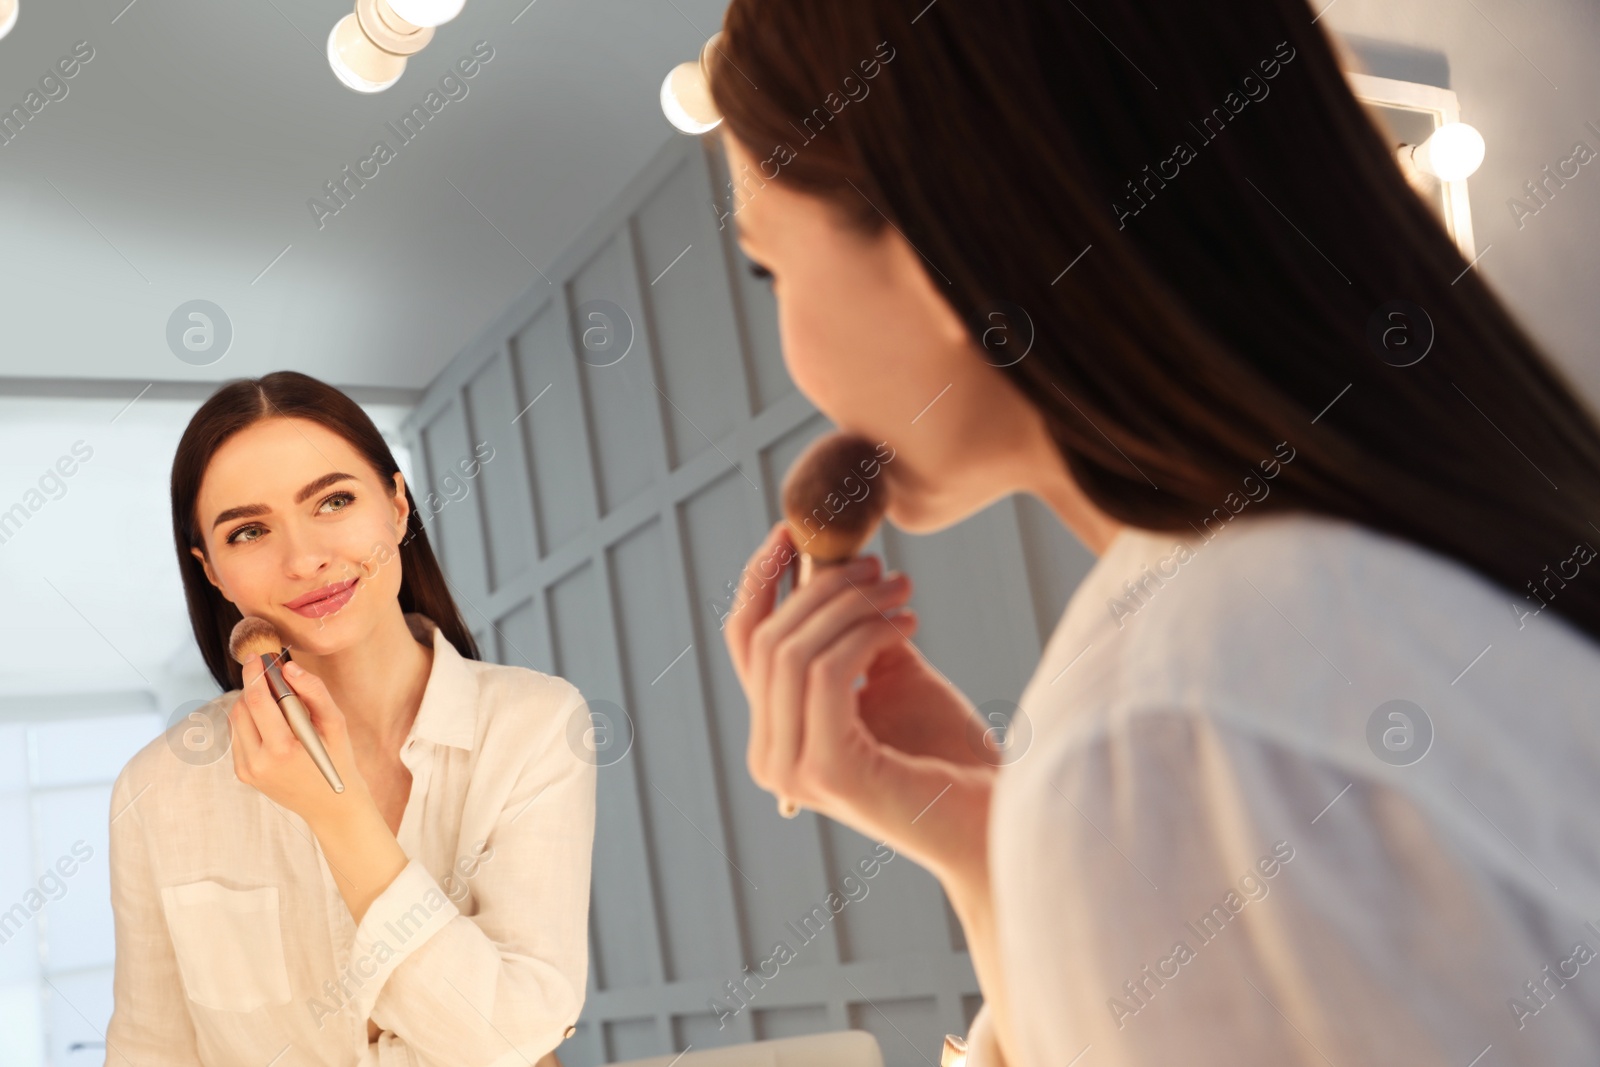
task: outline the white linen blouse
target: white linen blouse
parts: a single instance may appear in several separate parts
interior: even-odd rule
[[[1149,1065],[1595,1065],[1600,1055],[1600,644],[1549,607],[1569,582],[1600,582],[1587,541],[1528,579],[1542,597],[1520,597],[1450,557],[1344,519],[1298,513],[1241,517],[1206,536],[1124,529],[1074,593],[1020,702],[1033,739],[1000,773],[991,809],[990,854],[1000,960],[1019,1067],[1145,1067]],[[993,1015],[985,1006],[970,1029],[969,1067],[997,1063]]]
[[[586,995],[589,892],[596,768],[569,740],[573,721],[587,725],[587,705],[571,682],[536,671],[464,659],[429,618],[406,615],[414,637],[434,650],[421,705],[399,755],[414,777],[397,836],[409,862],[355,924],[314,835],[303,819],[237,778],[230,752],[203,762],[183,758],[182,721],[134,755],[115,781],[110,808],[110,877],[115,919],[114,1011],[107,1030],[107,1067],[195,1064],[287,1067],[528,1064],[570,1035]],[[207,710],[224,726],[237,690],[216,698]],[[369,1016],[382,1031],[374,1044],[366,1040]]]

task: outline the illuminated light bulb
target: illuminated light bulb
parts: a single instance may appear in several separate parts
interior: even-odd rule
[[[660,96],[662,110],[671,124],[681,132],[698,135],[716,128],[722,122],[722,117],[712,98],[710,90],[707,56],[722,33],[710,37],[702,49],[699,61],[682,63],[673,68],[662,82]]]
[[[400,18],[414,26],[423,27],[437,27],[455,18],[463,9],[465,0],[388,0],[389,5]]]
[[[405,71],[406,57],[419,51],[432,39],[435,31],[430,27],[419,27],[400,19],[385,0],[357,0],[355,12],[338,21],[328,38],[328,53],[330,66],[343,84],[354,90],[368,93],[381,91],[393,85]]]
[[[343,16],[330,33],[327,44],[327,52],[331,68],[343,84],[356,91],[369,93],[382,91],[396,83],[404,72],[407,58],[380,49],[362,32],[356,14]]]
[[[701,134],[716,128],[722,120],[711,101],[709,92],[697,63],[685,62],[672,69],[662,83],[660,96],[663,112],[674,127],[687,134]]]
[[[18,0],[0,0],[0,38],[4,38],[9,33],[16,23],[19,12],[19,5]]]
[[[1445,181],[1464,180],[1478,169],[1485,157],[1485,143],[1481,134],[1472,126],[1459,122],[1450,122],[1440,126],[1422,143],[1413,147],[1410,151],[1412,162],[1422,171]]]

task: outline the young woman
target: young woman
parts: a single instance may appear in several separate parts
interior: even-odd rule
[[[733,0],[708,68],[733,180],[740,245],[773,284],[786,363],[798,387],[841,428],[894,447],[888,519],[906,531],[937,531],[1016,491],[1037,495],[1099,557],[1050,636],[1004,753],[995,753],[969,701],[915,651],[910,582],[869,560],[822,574],[781,601],[762,575],[796,551],[781,523],[755,552],[724,634],[752,712],[748,765],[760,785],[904,850],[939,876],[962,923],[986,1002],[971,1031],[971,1065],[1594,1063],[1600,1051],[1600,869],[1600,568],[1600,435],[1591,412],[1460,254],[1350,90],[1328,39],[1303,0],[1145,6],[1109,2]]]
[[[534,1062],[570,1035],[584,998],[595,766],[567,744],[568,724],[588,708],[572,683],[537,671],[482,662],[429,545],[422,518],[390,451],[367,415],[341,391],[302,374],[281,372],[225,385],[199,408],[180,441],[171,479],[173,526],[195,640],[224,694],[137,753],[115,783],[111,811],[111,872],[115,925],[115,1007],[106,1038],[110,1064],[428,1064]],[[346,789],[335,793],[286,724],[255,661],[241,668],[228,655],[229,634],[243,614],[272,622],[292,656],[282,673],[307,706]],[[476,451],[464,472],[493,457]]]

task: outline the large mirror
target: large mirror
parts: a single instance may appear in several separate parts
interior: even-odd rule
[[[930,872],[883,837],[802,807],[785,811],[748,763],[750,704],[727,645],[756,548],[785,514],[785,475],[836,426],[796,383],[771,276],[745,251],[737,226],[750,190],[716,128],[701,137],[672,124],[709,106],[679,64],[715,63],[726,0],[0,0],[0,1067],[236,1062],[245,1041],[261,1063],[950,1064],[985,1003],[958,907]],[[1486,22],[1522,23],[1510,4],[1482,0],[1485,25],[1441,0],[1317,5],[1302,13],[1340,41],[1350,87],[1465,260],[1499,277],[1552,344],[1589,350],[1588,300],[1560,296],[1598,231],[1587,168],[1566,173],[1562,224],[1505,203],[1578,138],[1600,147],[1571,101],[1595,100],[1594,64],[1566,66],[1559,99]],[[1097,555],[1036,497],[993,499],[963,521],[922,534],[875,521],[849,554],[868,554],[915,578],[925,668],[965,695],[981,727],[971,758],[1005,770],[1034,736],[1021,707],[1030,678]],[[345,693],[354,763],[371,804],[333,830],[301,811],[316,778],[240,778],[231,697],[249,682],[294,731],[291,664],[319,667]],[[338,622],[367,610],[358,589],[388,598],[362,631],[395,643],[382,668],[346,657]],[[272,669],[228,646],[243,606],[269,607]],[[867,53],[840,80],[839,106],[865,108],[893,48]],[[907,439],[928,426],[961,390],[898,396]],[[315,559],[335,522],[369,522],[370,553]],[[1528,35],[1593,44],[1592,20],[1573,3]],[[865,511],[894,450],[851,467],[849,506]],[[385,717],[344,688],[339,663],[416,717]],[[294,370],[331,390],[284,382],[211,401],[226,383]],[[1107,250],[1083,248],[1050,285],[1072,286]],[[1285,214],[1285,243],[1324,224],[1308,211]],[[1481,172],[1458,141],[1464,124],[1488,140]],[[943,16],[925,0],[908,5],[915,34]],[[303,812],[333,812],[332,786]],[[435,1033],[433,1045],[407,1045],[413,1026]]]

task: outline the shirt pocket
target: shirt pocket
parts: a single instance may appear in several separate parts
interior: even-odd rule
[[[200,1005],[222,1011],[247,1012],[265,1006],[287,1003],[291,996],[280,925],[278,888],[274,885],[235,890],[210,879],[161,888],[162,901],[186,995]]]

